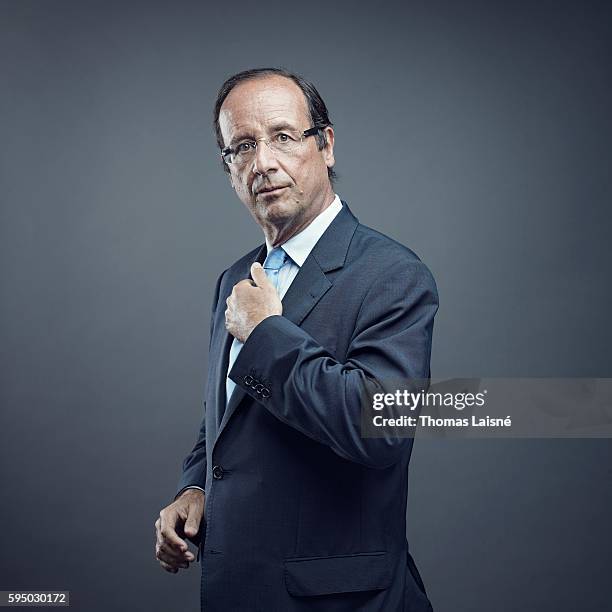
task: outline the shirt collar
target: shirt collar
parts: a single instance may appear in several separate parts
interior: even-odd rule
[[[294,263],[301,267],[312,250],[325,231],[342,208],[342,204],[337,194],[330,205],[311,221],[309,225],[281,245],[283,249],[289,256]],[[267,254],[271,251],[272,247],[266,239]]]

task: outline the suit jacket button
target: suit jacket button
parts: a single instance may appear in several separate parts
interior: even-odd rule
[[[214,466],[212,471],[213,477],[213,478],[218,480],[222,479],[224,475],[224,471],[222,467],[220,466]]]
[[[254,388],[257,394],[261,395],[264,388],[264,385],[260,383],[258,383]]]
[[[271,393],[270,389],[266,387],[265,386],[262,390],[261,394],[263,398],[267,398],[270,397]]]
[[[250,375],[246,375],[243,379],[243,381],[247,386],[251,386],[254,380],[252,376]]]

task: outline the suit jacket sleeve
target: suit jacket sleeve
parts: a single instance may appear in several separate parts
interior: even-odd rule
[[[204,412],[197,440],[192,450],[183,461],[182,468],[182,473],[175,498],[186,488],[193,486],[205,488],[207,466],[206,451],[206,404],[204,401]],[[221,274],[217,281],[212,306],[212,311],[210,325],[210,337],[212,338],[214,319],[215,321],[215,313],[219,295],[219,290],[223,274]]]
[[[307,332],[282,316],[272,316],[265,319],[253,330],[244,345],[230,373],[232,380],[283,422],[325,445],[342,457],[370,467],[383,468],[396,463],[411,447],[412,440],[387,434],[381,438],[361,438],[361,410],[366,391],[386,389],[390,380],[428,379],[434,315],[439,307],[434,279],[425,265],[417,261],[395,261],[381,274],[377,275],[361,305],[345,361],[339,362]],[[271,393],[265,399],[245,383],[245,377],[254,374],[267,385]]]

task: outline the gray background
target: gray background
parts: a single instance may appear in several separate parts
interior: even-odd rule
[[[262,238],[221,171],[210,126],[211,109],[218,85],[231,73],[252,66],[281,65],[313,79],[328,104],[337,133],[338,192],[362,221],[412,247],[432,269],[441,292],[432,364],[434,376],[611,377],[609,246],[611,178],[611,11],[609,2],[508,2],[302,3],[270,2],[75,2],[14,0],[0,3],[1,275],[1,553],[0,588],[70,589],[75,610],[197,610],[199,566],[175,576],[162,572],[153,556],[153,523],[160,508],[172,498],[182,459],[196,439],[205,384],[210,299],[217,274]],[[612,452],[609,440],[420,441],[415,446],[409,502],[409,538],[436,611],[597,611],[610,608]]]

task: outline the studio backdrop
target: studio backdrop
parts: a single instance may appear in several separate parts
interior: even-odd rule
[[[313,81],[327,103],[336,133],[336,191],[361,221],[412,248],[434,273],[440,298],[432,354],[433,377],[607,378],[612,376],[610,313],[611,134],[611,8],[604,2],[528,2],[231,3],[4,0],[0,3],[0,274],[0,400],[0,525],[0,590],[68,589],[75,610],[199,610],[199,565],[175,576],[161,570],[154,554],[154,520],[174,495],[183,459],[194,443],[204,407],[210,310],[216,277],[240,256],[263,242],[262,233],[235,195],[222,168],[212,129],[212,108],[219,85],[231,74],[250,67],[283,66]],[[610,608],[612,447],[609,439],[437,439],[415,440],[408,499],[408,536],[435,610],[443,612],[598,611]]]

